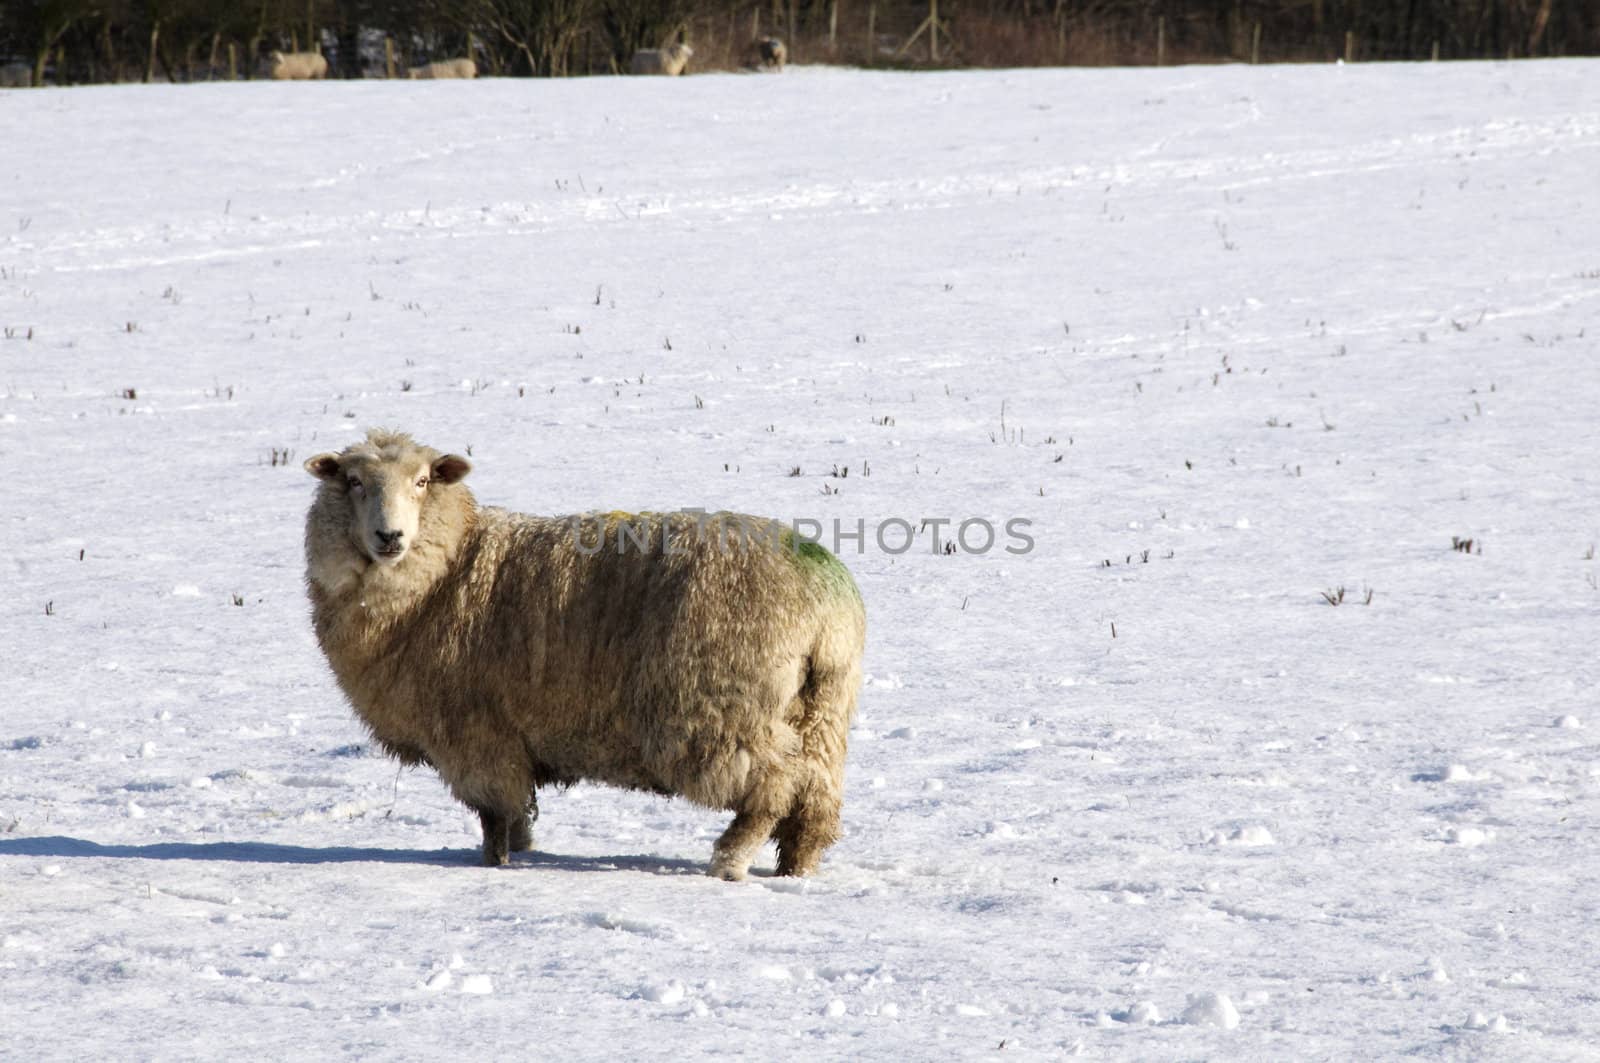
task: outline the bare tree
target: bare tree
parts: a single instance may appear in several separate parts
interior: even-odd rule
[[[7,22],[16,22],[18,43],[23,45],[32,61],[32,85],[39,86],[44,85],[45,71],[51,54],[75,25],[96,16],[98,5],[92,0],[38,0],[32,3],[23,3],[16,14],[5,16]]]

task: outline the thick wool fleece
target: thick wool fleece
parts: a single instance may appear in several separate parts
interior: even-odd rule
[[[479,507],[464,483],[430,482],[422,498],[415,540],[398,564],[379,565],[353,535],[348,480],[321,465],[323,480],[307,521],[308,582],[316,634],[343,691],[378,742],[403,761],[433,765],[458,798],[479,812],[485,827],[484,861],[504,862],[508,848],[528,846],[527,813],[537,786],[588,780],[676,795],[737,815],[714,849],[711,874],[740,879],[761,842],[777,838],[780,874],[810,873],[838,835],[846,741],[860,684],[865,621],[861,596],[840,561],[818,546],[799,544],[772,522],[744,515],[644,514],[538,517]],[[445,457],[396,433],[372,432],[365,443],[308,461],[308,468],[331,458],[342,471],[396,463],[409,468],[437,467]]]

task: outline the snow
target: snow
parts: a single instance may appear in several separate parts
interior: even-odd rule
[[[1562,62],[905,74],[796,69],[775,78],[131,86],[4,94],[0,208],[0,572],[0,961],[6,1052],[19,1058],[444,1057],[483,1044],[580,1059],[680,1055],[953,1058],[1340,1058],[1447,1057],[1587,1059],[1600,1032],[1589,937],[1600,861],[1600,746],[1580,724],[1597,713],[1596,467],[1600,451],[1600,63]],[[333,686],[310,633],[302,586],[301,521],[313,487],[299,463],[382,423],[471,454],[480,499],[538,512],[708,506],[868,529],[844,545],[872,625],[840,841],[814,880],[773,879],[770,846],[742,885],[703,874],[725,816],[664,799],[585,786],[543,796],[536,850],[502,870],[476,867],[477,824],[426,770],[404,771],[374,753]],[[990,552],[932,550],[976,517],[999,533]],[[879,550],[872,529],[892,517],[919,528],[914,550]],[[1034,548],[1008,554],[1015,517]]]
[[[1201,1026],[1212,1026],[1227,1030],[1235,1029],[1239,1025],[1240,1019],[1239,1012],[1227,995],[1213,992],[1192,995],[1189,999],[1188,1004],[1182,1015],[1182,1021],[1187,1024]]]

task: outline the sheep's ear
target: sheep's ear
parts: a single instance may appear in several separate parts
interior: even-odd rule
[[[324,480],[330,480],[340,475],[340,468],[337,455],[330,453],[323,453],[305,460],[304,467],[311,475]]]
[[[471,469],[470,463],[463,457],[453,454],[447,454],[433,461],[431,468],[431,477],[436,481],[447,484],[453,484],[464,478]]]

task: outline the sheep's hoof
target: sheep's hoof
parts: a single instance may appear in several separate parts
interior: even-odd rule
[[[711,877],[732,882],[745,880],[747,869],[733,864],[713,862],[707,873]]]
[[[513,824],[509,832],[508,847],[510,852],[524,852],[531,851],[534,847],[532,833],[526,821],[524,820]]]
[[[814,874],[817,869],[815,865],[809,866],[790,865],[780,862],[776,868],[775,873],[778,877],[808,877]]]
[[[481,864],[486,867],[495,867],[508,865],[510,861],[509,852],[503,848],[497,849],[490,846],[485,846],[482,852]]]

